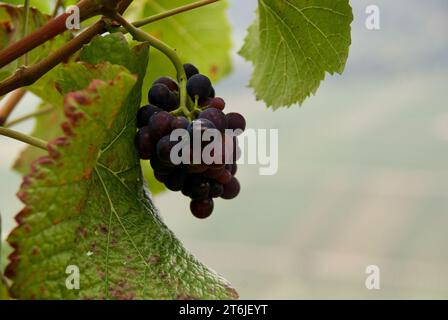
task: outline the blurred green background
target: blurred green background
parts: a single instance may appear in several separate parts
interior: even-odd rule
[[[346,71],[342,76],[328,77],[315,96],[306,101],[303,106],[273,112],[255,100],[251,90],[247,87],[252,67],[235,53],[240,48],[248,26],[254,17],[256,0],[232,0],[229,14],[234,30],[234,73],[217,86],[217,92],[227,100],[228,109],[245,113],[250,128],[279,128],[280,144],[279,173],[273,176],[258,176],[258,166],[240,166],[239,175],[243,188],[240,198],[230,201],[218,201],[214,215],[206,221],[197,221],[188,211],[188,202],[181,194],[165,193],[155,198],[165,221],[175,233],[197,257],[232,282],[243,298],[256,299],[369,298],[448,298],[448,139],[448,112],[446,98],[448,90],[448,2],[444,0],[375,0],[381,11],[381,30],[369,31],[365,27],[367,1],[351,1],[354,11],[352,45]],[[3,237],[14,226],[13,217],[22,206],[14,196],[22,179],[10,171],[11,164],[22,145],[0,137],[0,210],[3,216]],[[369,265],[378,265],[381,271],[381,290],[368,291],[365,286],[365,268]],[[22,105],[36,104],[36,99],[28,95]],[[30,132],[31,122],[16,129]]]

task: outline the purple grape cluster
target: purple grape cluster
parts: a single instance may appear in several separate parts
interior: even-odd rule
[[[225,102],[222,98],[215,97],[215,91],[209,78],[199,73],[198,69],[193,64],[185,64],[184,69],[187,75],[187,91],[192,103],[196,103],[202,111],[191,122],[185,116],[175,116],[170,113],[179,107],[179,87],[176,81],[169,77],[161,77],[154,82],[148,94],[149,104],[140,108],[137,117],[138,131],[136,135],[135,142],[140,158],[149,161],[154,171],[155,177],[169,189],[176,192],[180,191],[186,196],[191,198],[190,209],[194,216],[201,219],[209,217],[214,210],[214,198],[232,199],[238,196],[240,189],[240,183],[235,177],[237,170],[236,162],[240,153],[237,140],[235,136],[226,135],[226,129],[245,131],[246,122],[243,116],[237,113],[224,114]],[[216,156],[221,160],[207,165],[201,158],[199,163],[193,161],[193,134],[202,134],[212,129],[222,133],[222,143]],[[187,139],[191,142],[187,157],[192,161],[175,165],[170,156],[173,147],[183,139]],[[171,141],[170,136],[175,129],[184,129],[187,135],[176,141]],[[201,141],[200,153],[209,143]]]

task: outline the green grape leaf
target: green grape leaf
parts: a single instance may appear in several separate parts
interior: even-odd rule
[[[226,15],[227,1],[220,1],[201,8],[173,16],[145,26],[142,29],[165,42],[176,49],[183,61],[195,64],[202,73],[210,77],[212,81],[216,81],[227,75],[231,70],[231,29]],[[127,18],[136,20],[163,12],[167,10],[191,3],[191,0],[135,0],[127,11]],[[145,103],[147,93],[152,82],[158,77],[168,75],[175,78],[175,70],[170,61],[161,53],[156,50],[152,50],[146,79],[143,88]]]
[[[348,57],[351,40],[351,23],[353,19],[352,10],[348,0],[258,0],[259,4],[256,21],[249,29],[244,45],[240,52],[242,56],[253,63],[255,68],[250,84],[254,88],[257,100],[265,100],[267,105],[276,109],[282,106],[289,106],[293,104],[302,104],[306,98],[315,93],[327,72],[331,74],[343,72]]]
[[[58,106],[62,109],[65,94],[74,90],[79,90],[86,87],[90,83],[92,79],[97,79],[107,81],[120,69],[120,65],[110,65],[110,63],[92,63],[83,61],[79,63],[72,63],[60,65],[57,69],[42,78],[28,89],[49,104]]]
[[[26,207],[15,217],[19,224],[7,238],[14,250],[5,274],[13,281],[10,291],[13,297],[23,299],[185,299],[192,298],[203,299],[236,298],[237,294],[227,282],[199,262],[188,252],[163,223],[148,194],[141,171],[140,163],[132,142],[136,131],[135,115],[140,105],[142,83],[148,56],[148,49],[145,44],[123,52],[128,58],[123,60],[127,69],[108,64],[115,72],[111,80],[93,80],[87,89],[69,93],[65,96],[64,111],[68,121],[63,126],[65,135],[49,143],[49,153],[32,164],[32,172],[25,177],[18,195]],[[76,266],[80,273],[80,290],[67,290],[66,281],[70,275],[65,272],[69,266]],[[84,75],[75,73],[72,77],[73,81],[83,82]],[[95,57],[87,55],[86,59],[94,60]],[[139,77],[131,75],[126,69]]]
[[[21,39],[23,30],[24,10],[22,6],[18,7],[3,3],[0,3],[0,50],[5,48],[9,45]],[[41,60],[49,55],[49,53],[59,47],[68,40],[71,36],[70,32],[65,32],[34,49],[28,53],[29,64],[33,64]],[[48,15],[43,14],[35,8],[30,8],[29,23],[29,30],[32,31],[43,25],[52,18]],[[17,68],[24,64],[24,57],[22,57],[12,62],[0,70],[0,81],[9,76],[17,70]]]
[[[37,117],[35,126],[31,135],[47,141],[55,138],[59,136],[63,133],[60,125],[64,121],[63,108],[63,103],[64,95],[71,91],[79,90],[86,87],[93,79],[97,79],[107,81],[111,80],[116,73],[122,68],[117,65],[111,65],[108,63],[100,63],[94,67],[90,64],[83,62],[62,65],[30,87],[30,91],[34,93],[45,101],[39,108],[46,108],[50,106],[56,106],[50,113]],[[16,160],[13,167],[16,171],[22,174],[28,173],[33,160],[46,153],[42,150],[28,145],[21,153]]]
[[[61,131],[58,123],[62,123],[63,119],[63,112],[62,108],[64,96],[68,92],[85,88],[93,79],[110,80],[111,78],[110,73],[115,74],[117,66],[111,67],[107,62],[127,66],[128,62],[131,61],[132,53],[127,42],[125,37],[120,33],[115,33],[104,37],[100,36],[93,39],[91,43],[85,46],[81,52],[80,57],[85,63],[72,63],[60,65],[48,73],[31,86],[28,89],[48,104],[58,107],[50,114],[37,118],[36,124],[34,129],[32,135],[45,140],[49,140],[58,136]],[[43,154],[42,150],[37,149],[33,147],[26,147],[24,151],[20,154],[14,165],[14,169],[23,174],[29,171],[31,162],[39,156]],[[156,180],[148,161],[142,162],[144,175],[148,182],[149,188],[152,194],[156,195],[166,190],[165,186]],[[103,52],[109,52],[112,54],[104,55]],[[92,64],[96,64],[96,68],[92,68]]]
[[[30,7],[38,9],[39,11],[43,13],[50,14],[52,10],[50,6],[51,2],[47,0],[30,0]],[[15,5],[20,6],[24,4],[24,0],[3,0],[2,2]]]

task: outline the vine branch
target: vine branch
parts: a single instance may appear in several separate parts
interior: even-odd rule
[[[45,141],[13,130],[3,127],[0,126],[0,135],[1,135],[20,141],[36,147],[45,150],[47,150],[47,145],[49,144]]]

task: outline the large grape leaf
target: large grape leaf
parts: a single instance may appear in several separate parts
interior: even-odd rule
[[[173,16],[145,26],[143,29],[176,49],[183,61],[193,63],[200,69],[201,73],[208,75],[215,82],[228,74],[231,69],[231,32],[229,23],[226,15],[227,1],[220,1],[201,8]],[[189,0],[135,0],[127,11],[127,18],[136,20],[187,4],[192,2]],[[151,50],[151,63],[148,67],[148,73],[143,88],[145,96],[154,79],[160,76],[170,75],[175,78],[175,70],[169,60],[162,54],[156,50]]]
[[[128,63],[133,61],[132,58],[134,54],[130,49],[126,40],[120,32],[106,37],[97,37],[94,41],[95,45],[92,47],[101,47],[104,42],[108,44],[107,50],[111,50],[111,54],[106,55],[97,51],[92,57],[96,55],[101,55],[102,59],[94,59],[82,61],[78,63],[73,62],[59,65],[46,74],[27,89],[33,93],[44,101],[40,108],[45,108],[49,106],[54,106],[54,110],[45,116],[41,116],[36,119],[36,124],[31,135],[45,140],[49,140],[56,137],[62,133],[61,129],[59,125],[63,122],[63,107],[64,95],[71,91],[80,90],[88,85],[93,79],[110,80],[112,75],[120,69],[119,65],[123,65],[133,69]],[[15,162],[14,168],[21,173],[25,173],[29,170],[31,162],[35,159],[37,155],[42,155],[42,151],[28,146]],[[109,63],[98,63],[100,62],[110,62],[117,65],[112,67]],[[120,52],[115,56],[113,52]],[[114,57],[118,56],[119,60]]]
[[[275,109],[281,106],[289,106],[296,103],[301,104],[309,96],[315,93],[327,72],[331,74],[343,72],[348,55],[351,42],[350,25],[353,19],[352,11],[348,0],[258,0],[259,5],[256,20],[250,28],[243,47],[239,53],[253,63],[255,68],[250,84],[254,88],[257,99],[264,100],[267,105]]]
[[[147,61],[147,47],[139,46],[133,50],[133,54],[126,63],[130,70],[139,75],[138,80],[125,69],[109,65],[117,72],[110,81],[94,80],[87,89],[67,94],[65,98],[65,112],[68,121],[63,125],[65,136],[52,141],[49,146],[49,154],[36,161],[30,174],[25,177],[22,187],[18,194],[26,206],[16,218],[20,225],[9,236],[8,241],[14,248],[6,274],[13,282],[10,292],[16,298],[46,298],[119,299],[234,298],[238,295],[226,282],[192,257],[162,222],[147,192],[141,172],[140,163],[133,145],[133,138],[135,134],[135,115],[140,104],[142,79]],[[65,272],[68,265],[78,266],[80,271],[80,290],[68,290],[65,283],[68,276]],[[72,80],[83,79],[84,75],[74,73]]]
[[[0,2],[0,50],[5,48],[9,45],[21,39],[23,33],[24,17],[24,10],[22,6],[18,7]],[[70,32],[66,32],[41,45],[28,53],[29,64],[35,63],[48,56],[48,54],[66,42],[71,36]],[[28,30],[32,31],[43,25],[52,18],[48,15],[43,14],[35,8],[31,8],[30,11],[28,23]],[[22,57],[4,67],[0,71],[0,80],[1,80],[12,74],[18,67],[24,64],[24,57]]]
[[[81,62],[61,65],[41,79],[35,84],[28,89],[45,101],[39,108],[46,108],[50,106],[55,106],[53,110],[49,113],[38,117],[31,135],[44,140],[51,140],[59,136],[63,133],[60,125],[65,119],[63,113],[63,103],[64,95],[71,91],[83,89],[94,79],[109,81],[117,71],[121,69],[119,65],[111,65],[108,63],[100,63],[94,67],[88,63]],[[21,174],[29,173],[31,162],[46,153],[44,151],[28,145],[21,153],[15,162],[13,168]],[[132,53],[129,49],[126,42],[127,55],[122,51],[122,55],[130,57]]]
[[[28,89],[48,104],[56,106],[53,112],[47,115],[37,118],[32,135],[45,140],[49,140],[58,136],[61,131],[59,124],[63,121],[63,96],[70,91],[79,90],[87,86],[92,79],[97,79],[108,80],[119,66],[112,67],[106,62],[110,62],[117,65],[122,65],[132,69],[136,68],[129,65],[132,61],[133,52],[129,49],[129,45],[122,33],[116,33],[106,36],[97,36],[90,44],[85,46],[80,55],[81,59],[84,63],[72,63],[60,65],[40,79]],[[28,172],[31,163],[37,156],[42,155],[42,151],[33,147],[26,147],[24,151],[20,154],[14,165],[14,169],[22,173]],[[148,162],[142,162],[144,171],[151,193],[155,195],[167,189],[156,179]],[[104,52],[110,53],[104,56]],[[96,67],[92,68],[93,63]]]

